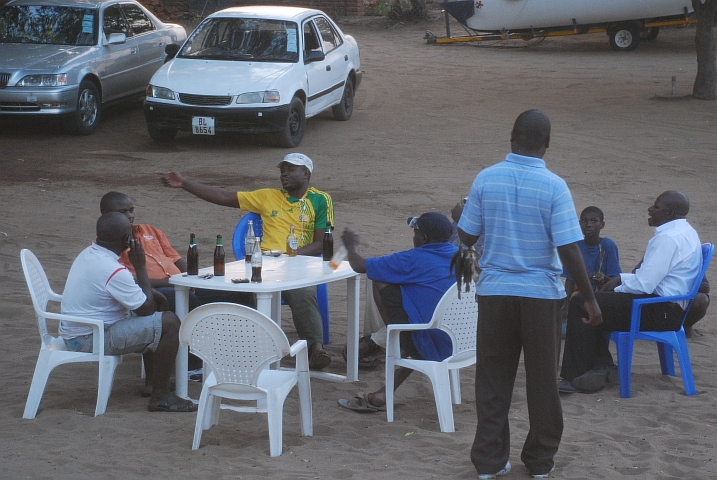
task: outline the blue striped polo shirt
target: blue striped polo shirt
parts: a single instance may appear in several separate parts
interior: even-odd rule
[[[566,296],[560,277],[563,269],[557,253],[557,248],[583,239],[571,194],[564,180],[548,170],[543,159],[512,154],[507,155],[506,160],[480,172],[473,183],[466,205],[458,225],[466,233],[476,236],[484,235],[485,240],[483,254],[479,263],[482,271],[477,287],[477,294],[487,296],[503,295],[547,299],[560,299]]]

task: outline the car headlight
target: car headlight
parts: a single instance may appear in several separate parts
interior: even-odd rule
[[[278,91],[274,90],[269,91],[245,93],[238,96],[236,102],[238,104],[245,104],[268,103],[279,103],[280,99],[280,95]]]
[[[38,75],[30,75],[26,76],[19,81],[15,86],[30,87],[48,87],[67,86],[67,74],[40,74]]]
[[[169,89],[161,87],[154,86],[149,84],[145,92],[147,97],[159,98],[169,100],[175,100],[175,95],[173,91]]]

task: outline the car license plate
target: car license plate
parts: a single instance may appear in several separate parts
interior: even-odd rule
[[[192,128],[193,134],[202,135],[215,135],[215,119],[212,117],[192,117]]]

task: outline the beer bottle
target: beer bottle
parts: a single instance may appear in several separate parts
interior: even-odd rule
[[[330,261],[333,256],[333,252],[334,242],[332,232],[332,226],[330,222],[327,222],[326,229],[323,240],[323,261]]]
[[[255,283],[261,283],[262,281],[261,273],[262,267],[262,255],[260,243],[262,237],[256,237],[252,255],[251,260],[252,273],[250,282]]]
[[[253,221],[248,221],[248,225],[244,240],[245,252],[245,262],[251,262],[252,250],[254,247],[255,239],[255,235],[253,227]]]
[[[194,233],[190,233],[190,244],[187,253],[187,275],[198,275],[198,249],[196,243],[196,238]]]
[[[214,276],[225,276],[225,256],[222,239],[222,235],[217,235],[217,241],[214,253]]]
[[[297,255],[298,243],[298,238],[295,232],[295,228],[292,224],[290,227],[290,232],[286,239],[286,252],[287,256],[292,257]]]

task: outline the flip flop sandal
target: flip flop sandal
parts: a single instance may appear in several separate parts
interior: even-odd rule
[[[382,411],[385,411],[385,407],[379,407],[370,403],[368,399],[368,394],[363,392],[359,392],[351,400],[343,399],[338,400],[338,404],[342,407],[359,413],[374,413]]]
[[[365,335],[359,338],[359,357],[358,368],[374,368],[385,363],[385,354],[380,346],[373,342],[370,335]],[[342,350],[342,356],[346,362],[347,360],[347,344]],[[363,353],[361,352],[362,344],[366,344],[370,342],[369,346],[363,346],[364,350]]]
[[[148,412],[197,412],[198,406],[191,401],[182,399],[174,394],[170,394],[162,401],[155,406],[148,405]]]

